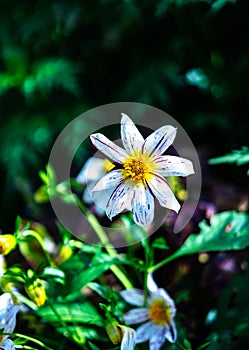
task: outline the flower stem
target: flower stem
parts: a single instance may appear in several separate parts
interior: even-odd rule
[[[162,267],[168,263],[172,261],[181,255],[176,253],[179,253],[177,252],[173,254],[161,261],[155,265],[150,267],[148,270],[149,273],[152,273],[158,269]]]
[[[84,205],[79,199],[80,198],[76,197],[77,203],[80,208],[86,217],[89,223],[97,235],[100,241],[103,245],[106,250],[111,257],[118,257],[118,254],[113,246],[112,246],[110,241],[105,231],[102,227],[97,219]],[[111,270],[116,276],[124,286],[127,289],[133,288],[133,286],[129,279],[128,279],[126,275],[119,267],[115,265],[111,265],[110,268]]]
[[[37,344],[43,348],[47,350],[52,350],[51,348],[45,345],[45,344],[38,340],[32,337],[25,335],[17,333],[12,333],[11,335],[24,339],[25,339],[32,342]]]

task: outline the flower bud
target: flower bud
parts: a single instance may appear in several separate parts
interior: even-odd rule
[[[43,281],[37,278],[37,279],[29,281],[26,284],[25,289],[30,298],[34,301],[37,306],[41,306],[45,303],[46,299],[46,292],[43,283]]]
[[[10,253],[15,247],[17,242],[15,237],[12,235],[10,234],[0,235],[0,255],[6,255]]]
[[[72,256],[73,250],[69,245],[63,245],[60,249],[57,256],[55,257],[55,261],[57,265],[60,265],[67,260]]]
[[[117,345],[117,344],[121,342],[122,338],[122,333],[119,327],[119,325],[117,321],[113,320],[112,322],[107,324],[106,327],[106,331],[109,337],[113,344]]]

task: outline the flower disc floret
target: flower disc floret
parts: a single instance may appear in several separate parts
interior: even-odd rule
[[[171,311],[169,306],[164,300],[160,299],[155,299],[151,304],[148,311],[148,315],[152,322],[159,325],[166,325],[170,323],[171,319]]]

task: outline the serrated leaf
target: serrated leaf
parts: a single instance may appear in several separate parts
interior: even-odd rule
[[[192,254],[203,251],[235,250],[243,249],[249,246],[249,216],[245,213],[240,213],[233,211],[226,211],[212,216],[210,224],[209,226],[206,221],[201,221],[200,226],[201,230],[199,234],[194,234],[190,235],[179,250],[173,255],[176,257]]]
[[[229,154],[219,157],[210,159],[209,162],[209,164],[213,165],[227,163],[236,163],[238,166],[243,165],[247,163],[249,163],[249,148],[244,146],[241,150],[234,150]]]

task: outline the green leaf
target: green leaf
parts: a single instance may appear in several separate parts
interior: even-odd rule
[[[157,238],[153,241],[152,246],[154,248],[167,250],[169,249],[169,245],[168,247],[167,242],[165,238],[164,237],[161,237]]]
[[[185,338],[183,342],[186,350],[189,350],[187,349],[191,350],[192,348],[191,343]]]
[[[99,350],[101,349],[93,344],[94,343],[88,342],[88,343],[89,345],[92,350]]]
[[[218,11],[224,7],[227,3],[234,3],[238,0],[216,0],[211,6],[211,11],[217,12]]]
[[[211,342],[209,341],[207,342],[206,342],[197,348],[197,350],[201,350],[208,346]]]
[[[20,216],[18,216],[16,217],[15,226],[15,232],[18,232],[19,231],[21,226],[22,220]]]
[[[101,297],[104,299],[108,300],[109,297],[110,299],[110,294],[108,290],[103,286],[95,282],[91,282],[87,284],[88,287],[95,292]]]
[[[91,266],[87,269],[81,273],[75,278],[74,283],[74,290],[79,290],[85,286],[90,282],[94,280],[100,276],[103,273],[109,269],[109,268],[112,264],[108,262],[105,263]]]
[[[203,251],[233,250],[243,249],[249,246],[249,216],[245,213],[240,213],[233,211],[226,211],[212,216],[210,224],[209,226],[206,221],[201,221],[200,226],[201,230],[199,234],[194,234],[190,235],[179,250],[173,256],[177,257],[185,255],[192,254]]]
[[[48,183],[47,183],[49,187],[55,187],[56,183],[56,175],[54,170],[51,164],[47,164],[46,168],[47,174]]]
[[[53,306],[56,311],[57,316],[50,306],[43,307],[37,311],[39,315],[43,320],[45,322],[56,323],[60,322],[57,315],[59,315],[62,321],[68,323],[76,322],[81,323],[94,324],[102,327],[102,321],[101,317],[92,304],[86,301],[81,303],[61,304],[55,303]]]
[[[219,157],[210,159],[209,162],[209,164],[213,165],[227,163],[237,163],[235,164],[239,166],[248,163],[249,163],[249,148],[244,146],[241,150],[233,150],[232,153]]]
[[[61,280],[64,280],[65,278],[65,273],[61,270],[57,268],[51,267],[50,266],[45,268],[44,268],[43,272],[39,275],[42,277],[52,277],[57,278]]]

